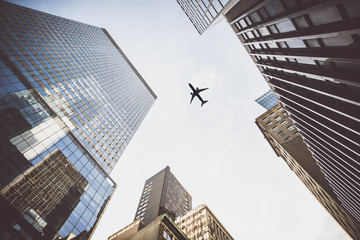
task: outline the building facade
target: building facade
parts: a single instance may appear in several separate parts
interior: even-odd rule
[[[197,30],[200,35],[205,31],[212,25],[222,18],[222,15],[237,2],[240,0],[202,0],[198,1],[186,0],[176,0],[184,12]]]
[[[183,216],[178,217],[175,222],[181,229],[189,238],[191,240],[217,240],[215,239],[222,240],[232,240],[234,239],[212,212],[206,205],[202,204],[188,212]]]
[[[116,185],[109,175],[157,97],[105,29],[37,11],[2,1],[0,1],[0,172],[0,207],[3,211],[0,217],[0,239],[61,239],[70,236],[81,236],[85,239],[90,237],[98,222],[115,189]]]
[[[360,239],[360,224],[351,214],[347,209],[342,206],[340,201],[330,185],[329,181],[328,181],[305,144],[297,128],[289,117],[286,112],[280,104],[278,104],[257,118],[255,122],[277,155],[282,158],[305,185],[345,231],[354,239]]]
[[[267,110],[271,109],[273,107],[279,103],[279,102],[275,94],[271,89],[264,94],[255,100],[256,102],[262,106]]]
[[[360,222],[360,146],[360,84],[358,78],[360,71],[360,42],[359,38],[360,28],[360,2],[356,0],[302,0],[298,1],[288,0],[242,0],[226,13],[225,17],[253,59],[271,88],[275,92],[295,123],[307,146],[330,183],[331,187],[344,208],[355,218]]]
[[[141,219],[144,223],[146,225],[153,221],[159,216],[165,213],[173,219],[179,216],[183,215],[192,208],[192,197],[171,172],[168,166],[162,170],[147,180],[146,180],[135,216],[134,220]]]
[[[145,224],[139,218],[132,223],[109,237],[108,240],[190,240],[178,227],[167,214],[164,214],[159,216],[149,224],[145,226]]]

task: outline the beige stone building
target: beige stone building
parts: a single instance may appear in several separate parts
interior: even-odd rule
[[[212,212],[205,204],[202,204],[188,212],[183,216],[177,218],[175,222],[188,237],[192,240],[232,240],[234,239]]]
[[[360,239],[360,223],[341,205],[341,201],[337,197],[330,185],[328,181],[305,144],[296,127],[293,122],[288,116],[286,112],[280,104],[278,104],[257,118],[255,122],[277,155],[282,158],[318,200],[323,206],[346,232],[354,239]]]

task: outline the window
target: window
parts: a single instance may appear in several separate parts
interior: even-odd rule
[[[278,121],[281,120],[281,117],[279,116],[274,120]]]
[[[266,124],[269,126],[273,124],[273,123],[271,121]]]
[[[277,125],[272,128],[275,132],[276,131],[279,129]]]
[[[297,28],[301,29],[304,28],[308,28],[309,26],[304,16],[301,16],[293,19],[297,27]]]
[[[342,18],[339,12],[335,6],[330,6],[326,7],[320,8],[318,10],[312,11],[309,12],[308,15],[314,25],[316,26],[330,23],[340,21],[342,20]]]
[[[165,230],[164,229],[163,235],[164,239],[169,240],[173,239],[172,238],[172,235],[171,235]]]
[[[270,116],[275,117],[276,113],[274,112],[273,111],[270,115]]]
[[[293,24],[290,20],[287,20],[280,22],[276,24],[277,27],[281,33],[287,32],[294,31],[296,30]]]
[[[248,27],[247,26],[247,25],[245,21],[243,20],[245,19],[241,19],[239,22],[242,28]]]
[[[257,12],[252,12],[254,13],[250,14],[250,19],[255,23],[256,23],[261,21],[261,18]]]
[[[294,133],[295,136],[299,136],[300,134],[298,131]]]
[[[282,131],[281,131],[277,134],[281,137],[282,137],[286,134]]]
[[[284,139],[286,143],[287,142],[290,142],[291,141],[291,137],[288,137]]]
[[[286,125],[288,122],[285,120],[284,119],[281,123],[282,125]]]
[[[305,64],[307,64],[316,65],[314,61],[315,60],[310,59],[312,58],[306,57],[299,57],[301,58],[297,58],[298,63]]]
[[[269,120],[266,116],[264,119],[263,117],[263,121],[266,122]]]
[[[352,44],[354,44],[354,42],[353,38],[349,35],[344,35],[346,36],[335,36],[327,38],[322,38],[322,40],[325,46],[330,47],[345,46],[349,46]]]
[[[317,39],[307,39],[309,40],[305,40],[309,47],[313,48],[317,48],[321,46],[320,45]]]
[[[290,132],[291,131],[295,129],[296,128],[292,125],[287,128]]]
[[[287,40],[286,42],[290,49],[291,48],[304,48],[306,47],[304,43],[301,39],[290,39],[292,40]]]
[[[265,7],[270,16],[274,16],[284,11],[284,7],[282,5],[279,0],[273,0],[273,1],[265,5]]]
[[[276,34],[279,33],[276,27],[276,25],[271,25],[269,26],[268,26],[270,31],[271,31],[272,34]]]
[[[259,33],[260,31],[261,36],[265,36],[270,35],[270,33],[266,27],[260,27],[262,28],[258,28]]]
[[[264,9],[263,7],[258,10],[258,11],[262,18],[265,19],[269,17],[268,13],[266,12],[265,7]]]

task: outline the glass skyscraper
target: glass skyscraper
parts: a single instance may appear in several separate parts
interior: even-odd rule
[[[105,29],[37,11],[0,1],[0,213],[0,239],[61,239],[71,235],[86,239],[90,237],[108,202],[111,197],[116,185],[109,175],[157,97]]]
[[[200,35],[209,28],[223,13],[237,2],[240,0],[203,0],[199,1],[187,0],[176,0],[194,26]]]
[[[255,100],[258,103],[262,106],[267,110],[271,109],[273,107],[279,103],[279,102],[275,94],[272,90],[270,90],[268,91],[260,97]]]

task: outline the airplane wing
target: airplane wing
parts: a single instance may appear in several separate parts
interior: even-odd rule
[[[194,94],[190,94],[192,95],[190,103],[191,104],[193,100],[196,95]]]
[[[205,90],[206,90],[210,88],[205,88],[203,89],[197,89],[198,94],[199,93]]]

